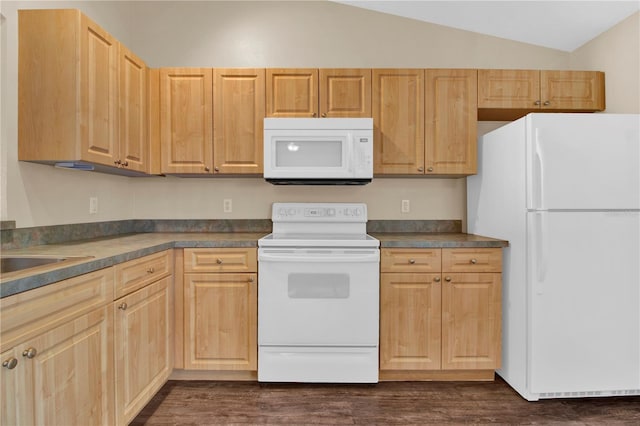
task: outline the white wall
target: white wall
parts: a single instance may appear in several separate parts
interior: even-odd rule
[[[356,201],[367,202],[371,219],[465,219],[465,179],[375,179],[373,183],[362,188],[292,187],[274,187],[257,178],[182,179],[176,178],[129,178],[93,173],[82,173],[17,162],[17,12],[18,8],[79,8],[141,57],[152,67],[171,66],[238,67],[426,67],[568,69],[571,58],[569,53],[509,41],[328,2],[90,2],[0,2],[0,10],[6,17],[3,27],[2,50],[3,60],[2,89],[2,182],[7,182],[7,190],[2,195],[2,220],[16,220],[19,227],[141,218],[268,218],[272,201]],[[99,215],[88,215],[89,196],[99,197]],[[222,213],[223,198],[233,198],[234,213]],[[400,199],[411,199],[411,214],[400,214]],[[491,123],[481,123],[479,133],[496,126]]]

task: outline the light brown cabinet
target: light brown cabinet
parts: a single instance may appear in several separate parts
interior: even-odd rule
[[[432,249],[390,248],[381,250],[380,370],[382,379],[424,380],[437,379],[478,379],[491,380],[495,369],[500,367],[501,325],[501,249],[487,248],[459,249]]]
[[[371,117],[371,69],[333,69],[325,68],[323,69],[267,69],[266,94],[267,99],[266,117]]]
[[[385,69],[373,71],[373,111],[375,131],[374,142],[374,173],[380,175],[467,175],[477,173],[477,70],[435,69],[407,69],[403,70]]]
[[[184,368],[188,370],[249,371],[257,371],[257,275],[256,248],[226,248],[222,249],[205,248],[201,249],[184,249]]]
[[[542,112],[546,111],[557,112],[584,112],[603,111],[605,107],[604,73],[595,71],[499,70],[484,70],[478,70],[478,116],[480,120],[513,120],[525,115],[530,112]]]
[[[19,15],[19,59],[18,104],[19,160],[46,163],[88,163],[98,166],[109,166],[114,173],[146,172],[148,167],[146,125],[146,65],[103,29],[77,10],[20,10]]]
[[[113,314],[108,304],[113,295],[113,270],[108,268],[0,300],[2,360],[2,386],[0,424],[114,424],[113,338],[112,334]]]

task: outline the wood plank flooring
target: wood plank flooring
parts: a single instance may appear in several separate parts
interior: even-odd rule
[[[375,385],[285,384],[261,384],[254,382],[169,381],[130,425],[261,425],[392,425],[493,424],[640,425],[640,396],[543,400],[531,403],[522,398],[498,376],[495,382],[386,382]]]

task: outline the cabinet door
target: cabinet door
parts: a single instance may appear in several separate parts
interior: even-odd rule
[[[24,368],[29,393],[33,396],[33,423],[52,425],[78,425],[82,424],[101,425],[113,424],[114,418],[113,391],[113,345],[112,324],[113,318],[111,308],[107,306],[75,319],[16,347],[23,354],[31,354],[24,356],[20,366]]]
[[[373,69],[373,75],[372,103],[374,123],[374,174],[424,174],[424,71],[415,69]]]
[[[427,69],[425,73],[426,86],[425,105],[425,165],[427,174],[444,174],[467,175],[476,173],[477,167],[477,70]]]
[[[382,273],[381,280],[380,341],[380,370],[440,370],[441,358],[441,295],[440,274]]]
[[[164,68],[160,70],[161,138],[161,172],[170,174],[211,173],[213,168],[212,109],[212,69],[206,68]]]
[[[531,110],[539,108],[540,104],[540,71],[536,70],[478,70],[478,108],[523,109]]]
[[[113,166],[119,155],[119,127],[118,78],[119,44],[117,40],[85,16],[81,14],[80,49],[80,85],[81,123],[80,127],[82,159],[88,161]]]
[[[463,369],[467,370],[480,369],[497,369],[501,365],[501,274],[495,273],[444,273],[442,293],[442,369]]]
[[[318,117],[318,69],[266,69],[266,117]]]
[[[213,73],[214,127],[214,172],[224,174],[261,174],[263,170],[263,148],[264,144],[263,127],[263,119],[265,115],[265,69],[214,69]]]
[[[0,424],[5,425],[29,425],[33,424],[33,394],[25,388],[27,377],[24,371],[23,360],[17,348],[8,350],[0,355],[0,361],[2,365],[0,372]]]
[[[581,111],[602,111],[605,107],[604,76],[603,72],[578,71],[540,71],[540,85],[542,105],[541,109],[558,110]]]
[[[320,113],[321,117],[371,117],[371,69],[319,69],[319,75],[320,89],[319,93],[320,105]]]
[[[120,152],[118,160],[121,167],[142,172],[148,172],[149,162],[149,144],[147,134],[148,117],[147,112],[147,67],[144,62],[121,44],[120,49]]]
[[[257,370],[257,274],[185,274],[184,303],[185,338],[185,369],[224,370]]]
[[[138,413],[164,384],[172,371],[172,353],[173,325],[172,318],[173,306],[170,289],[170,278],[166,277],[113,303],[115,331],[115,368],[116,385],[115,390],[117,425],[127,425]]]

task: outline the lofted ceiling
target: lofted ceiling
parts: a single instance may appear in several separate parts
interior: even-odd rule
[[[574,50],[614,26],[640,9],[640,0],[604,0],[587,1],[583,0],[565,1],[486,1],[482,0],[468,1],[459,1],[455,0],[443,1],[417,0],[409,1],[330,0],[343,4],[418,20],[545,47],[570,52]]]

